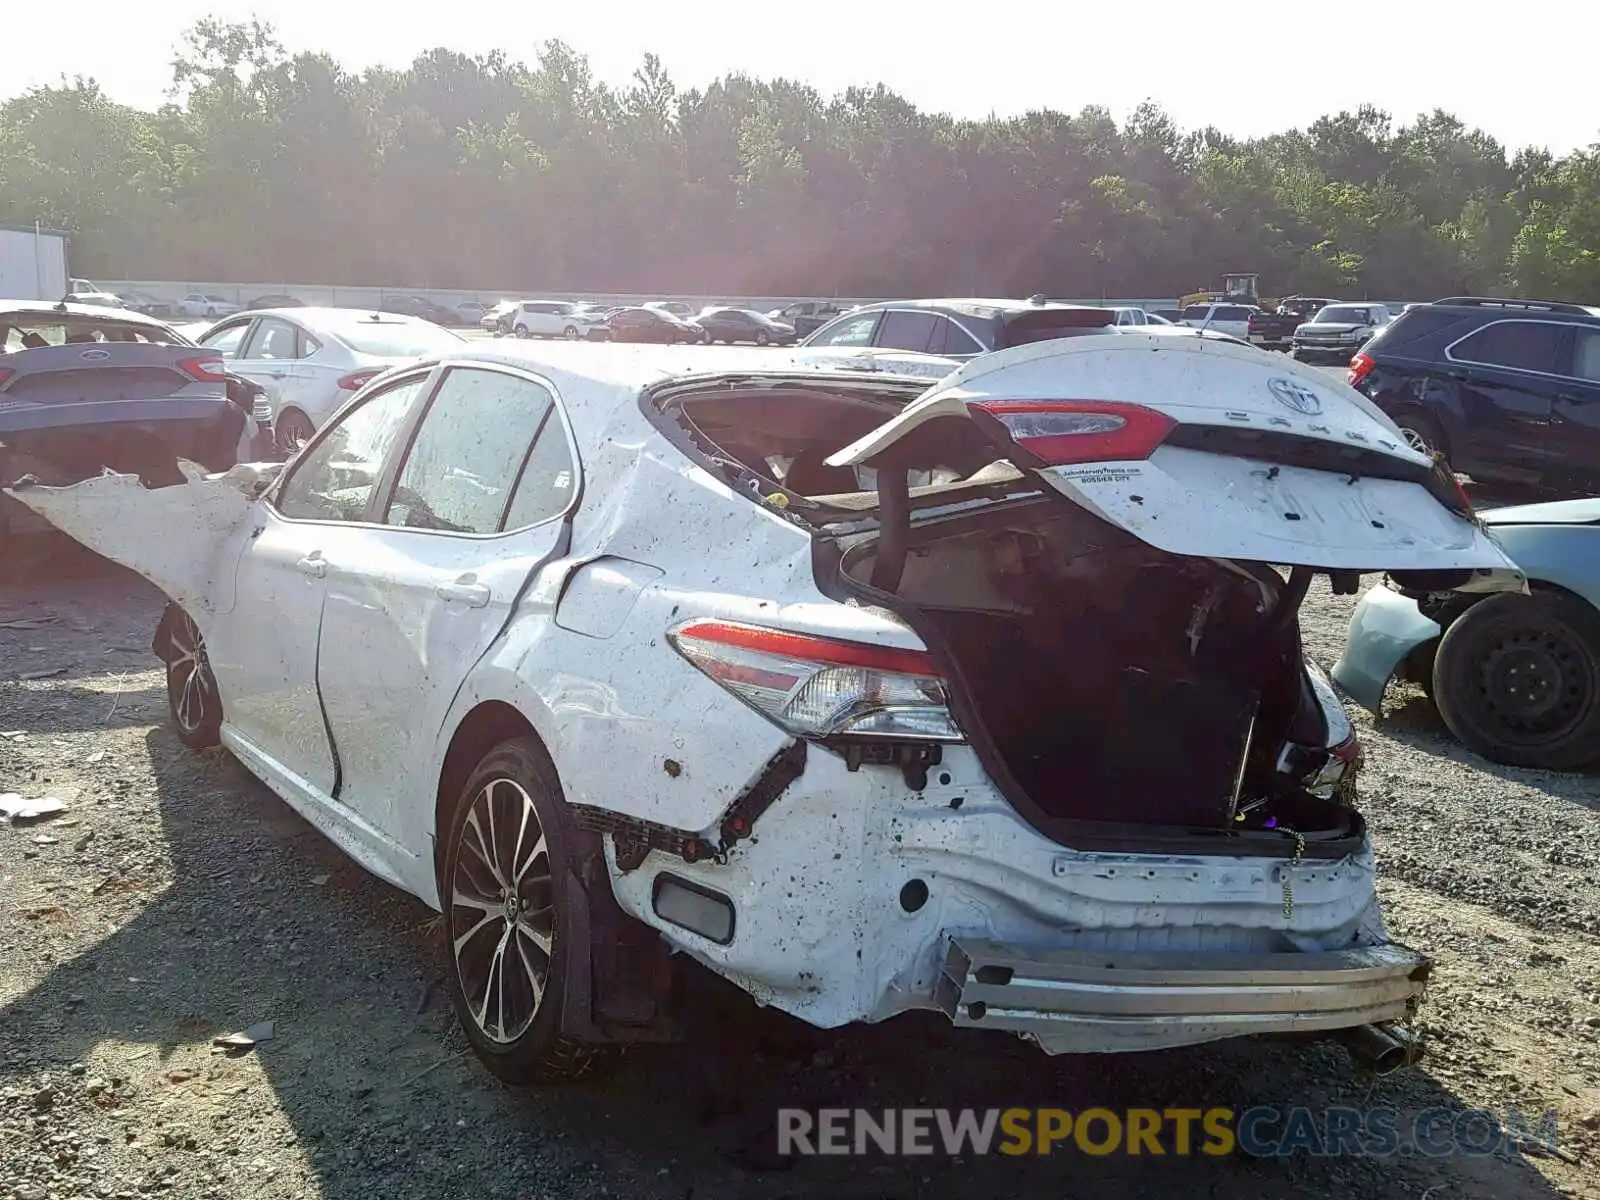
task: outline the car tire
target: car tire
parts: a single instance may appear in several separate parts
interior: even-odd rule
[[[1409,409],[1394,414],[1393,418],[1409,447],[1432,456],[1447,455],[1447,450],[1442,432],[1435,421],[1419,410]]]
[[[222,706],[202,635],[189,614],[174,605],[168,627],[169,657],[166,666],[166,680],[170,716],[180,739],[190,749],[200,750],[219,744]]]
[[[531,737],[502,742],[484,755],[465,783],[450,816],[438,889],[444,921],[447,984],[457,1016],[473,1050],[491,1073],[506,1082],[523,1084],[575,1079],[591,1068],[597,1049],[561,1036],[560,1029],[572,944],[580,926],[563,897],[575,839],[553,767],[542,747]],[[517,953],[509,975],[502,970],[512,949]]]
[[[521,325],[515,325],[512,330],[514,336],[521,339],[527,339],[531,337],[531,333],[527,326]]]
[[[295,409],[286,409],[279,413],[274,420],[273,430],[274,440],[278,450],[287,457],[292,457],[315,433],[315,428],[309,418]]]
[[[764,347],[769,344],[770,338],[766,331],[760,329],[754,336],[755,344],[759,347]]]
[[[573,341],[579,340],[580,336],[580,332],[576,326],[572,325],[567,325],[563,330],[563,336],[566,340]]]
[[[1476,603],[1450,625],[1441,639],[1433,668],[1433,698],[1447,727],[1467,748],[1492,761],[1510,765],[1562,771],[1577,769],[1600,760],[1600,611],[1572,595],[1540,591],[1530,595],[1500,594]]]

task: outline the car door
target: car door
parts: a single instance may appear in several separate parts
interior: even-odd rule
[[[1550,440],[1554,459],[1549,484],[1564,491],[1585,493],[1600,492],[1600,328],[1572,326],[1568,345],[1563,351],[1561,378],[1553,402]]]
[[[323,707],[342,771],[339,798],[373,826],[395,837],[405,824],[408,803],[432,803],[428,756],[459,686],[501,631],[532,573],[567,546],[567,515],[578,493],[577,459],[552,386],[541,377],[511,367],[446,366],[392,481],[376,525],[365,528],[360,552],[342,563],[329,556],[327,603],[322,616],[318,679]]]
[[[1550,439],[1554,396],[1562,390],[1558,368],[1568,327],[1560,323],[1510,319],[1492,322],[1446,346],[1442,362],[1426,386],[1429,399],[1452,408],[1457,419],[1450,449],[1451,462],[1459,469],[1494,474],[1531,484],[1543,483],[1558,457]]]
[[[940,332],[938,314],[916,310],[890,310],[884,313],[875,333],[874,344],[880,348],[905,351],[928,352],[935,335]]]
[[[426,369],[403,377],[368,396],[328,428],[297,457],[258,508],[258,524],[239,559],[235,574],[235,608],[207,641],[230,726],[247,757],[293,787],[324,796],[335,795],[339,774],[317,689],[318,636],[331,564],[340,562],[345,570],[360,561],[382,470],[400,444],[430,373]]]
[[[300,330],[293,324],[279,317],[259,317],[229,367],[230,371],[251,380],[265,390],[274,415],[281,409],[285,392],[292,389],[301,349]]]

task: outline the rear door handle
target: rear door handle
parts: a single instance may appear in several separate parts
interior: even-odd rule
[[[436,588],[436,596],[447,601],[460,601],[473,608],[481,608],[487,606],[491,597],[490,587],[479,583],[458,580],[451,583],[440,584]]]
[[[318,578],[326,577],[327,564],[320,551],[316,551],[299,559],[296,564],[301,573],[309,577]]]

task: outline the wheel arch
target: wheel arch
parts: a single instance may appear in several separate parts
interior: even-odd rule
[[[294,416],[305,420],[315,433],[319,428],[318,422],[298,403],[288,403],[281,406],[273,415],[273,430],[275,436],[278,423],[282,421],[285,416]]]
[[[565,903],[571,907],[574,934],[562,1010],[561,1036],[582,1044],[670,1040],[673,1031],[666,1005],[671,976],[666,945],[651,928],[630,918],[619,905],[611,884],[604,847],[598,833],[571,827],[567,832],[572,841],[567,877],[562,882]],[[542,759],[559,790],[561,781],[548,745],[533,723],[517,706],[499,698],[479,700],[456,726],[442,760],[436,792],[432,846],[433,875],[440,882],[439,909],[444,910],[441,829],[447,829],[472,770],[493,747],[507,740],[525,739]],[[564,791],[555,801],[565,806]]]
[[[443,849],[439,831],[447,829],[455,806],[460,801],[462,789],[475,767],[494,746],[504,741],[526,737],[536,744],[555,773],[548,749],[532,723],[513,705],[498,699],[488,699],[480,702],[466,713],[454,730],[443,757],[437,780],[432,829],[430,835],[435,875],[440,868]]]

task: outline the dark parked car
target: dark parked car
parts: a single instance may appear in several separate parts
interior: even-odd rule
[[[836,318],[802,341],[805,346],[873,347],[934,354],[959,359],[1012,346],[1103,330],[1116,325],[1117,312],[1106,308],[1018,300],[944,299],[885,302],[864,306]]]
[[[291,295],[285,294],[267,294],[254,298],[245,305],[247,310],[256,310],[295,307],[304,307],[303,301]]]
[[[118,295],[125,307],[142,314],[159,318],[170,318],[173,314],[171,302],[144,291],[133,291]]]
[[[382,297],[380,307],[382,311],[403,315],[413,316],[441,325],[451,325],[456,323],[458,318],[455,312],[424,297],[415,295],[392,295]]]
[[[659,300],[645,303],[644,307],[666,312],[681,319],[688,320],[693,320],[694,306],[684,301],[670,300]]]
[[[704,341],[705,333],[699,325],[682,319],[664,310],[639,306],[616,309],[605,317],[601,328],[610,340],[627,342],[696,343]]]
[[[759,345],[792,345],[796,339],[795,327],[753,310],[728,307],[712,307],[704,310],[692,320],[703,330],[707,342],[748,343]]]
[[[262,446],[244,440],[254,422],[248,417],[260,387],[225,371],[221,356],[199,347],[164,323],[129,310],[40,302],[0,301],[0,488],[30,474],[46,484],[63,485],[94,477],[106,468],[139,475],[149,487],[181,482],[178,458],[185,458],[212,470],[226,470],[243,456],[256,457]],[[13,500],[0,494],[0,545],[9,535],[46,526]]]
[[[793,327],[797,337],[805,337],[844,312],[849,311],[854,307],[847,302],[835,300],[808,300],[795,302],[766,314],[770,318]]]
[[[1393,418],[1413,447],[1446,455],[1452,468],[1480,480],[1495,479],[1564,492],[1600,492],[1600,309],[1565,303],[1473,297],[1454,297],[1409,308],[1376,334],[1352,359],[1348,380]]]
[[[1283,350],[1291,346],[1296,329],[1305,322],[1310,320],[1324,307],[1337,301],[1318,297],[1295,296],[1282,299],[1273,311],[1256,313],[1250,316],[1247,323],[1247,341],[1260,348]]]

